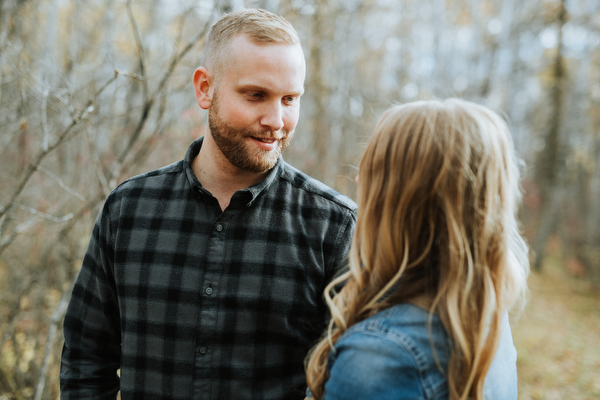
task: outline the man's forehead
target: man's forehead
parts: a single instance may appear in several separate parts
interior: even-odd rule
[[[249,41],[245,38],[241,38],[237,43],[233,43],[227,61],[223,63],[223,69],[217,73],[226,75],[228,79],[232,79],[236,87],[255,87],[259,89],[282,90],[299,94],[303,93],[306,68],[302,48],[297,44],[278,43],[258,44]]]
[[[298,57],[304,60],[304,55],[300,43],[276,42],[272,41],[266,42],[253,40],[249,35],[243,34],[237,34],[231,41],[228,46],[227,53],[232,56],[244,51],[259,52],[265,52],[274,49],[285,49],[290,52],[296,53]]]

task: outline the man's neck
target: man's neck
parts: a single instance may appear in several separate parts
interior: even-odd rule
[[[242,170],[231,164],[216,145],[211,136],[207,134],[204,139],[199,153],[192,163],[192,169],[197,178],[204,188],[210,192],[218,201],[222,211],[227,208],[233,195],[236,191],[245,189],[262,181],[268,173],[254,173]]]

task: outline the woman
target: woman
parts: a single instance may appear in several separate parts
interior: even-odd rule
[[[507,126],[500,117],[483,106],[456,99],[442,101],[421,101],[393,107],[382,116],[361,160],[358,178],[359,215],[350,257],[350,270],[331,283],[324,292],[332,317],[327,334],[313,349],[307,360],[307,377],[310,393],[315,399],[517,399],[516,353],[508,323],[508,310],[525,296],[528,271],[527,247],[518,231],[516,216],[519,199],[519,165]],[[331,295],[343,282],[343,287],[336,295]]]

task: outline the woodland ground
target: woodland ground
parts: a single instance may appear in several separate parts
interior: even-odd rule
[[[547,258],[544,264],[542,272],[532,272],[529,279],[530,291],[526,306],[519,316],[514,316],[512,320],[513,335],[518,354],[519,400],[600,400],[600,290],[584,277],[575,277],[563,267],[564,262],[560,256],[556,254]]]

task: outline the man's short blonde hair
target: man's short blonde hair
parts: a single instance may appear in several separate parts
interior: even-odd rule
[[[261,9],[242,9],[226,15],[213,25],[210,29],[201,61],[202,65],[214,74],[218,75],[226,63],[226,59],[230,52],[230,45],[234,38],[240,35],[246,35],[253,43],[268,43],[300,44],[299,35],[290,23],[283,17]]]

